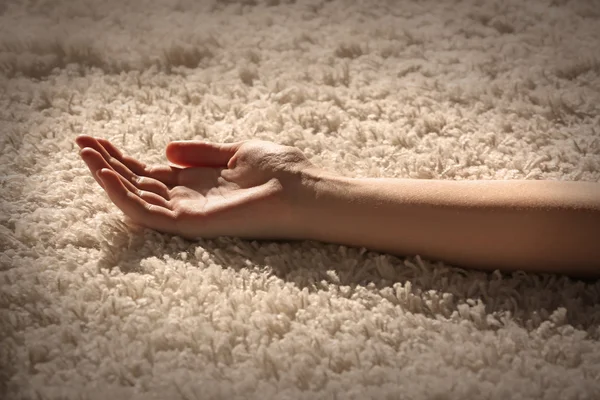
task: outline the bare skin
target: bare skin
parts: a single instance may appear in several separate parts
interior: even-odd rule
[[[199,142],[171,142],[165,151],[170,165],[150,166],[125,155],[108,141],[80,135],[76,141],[81,149],[81,156],[115,205],[136,223],[156,230],[189,238],[228,236],[258,239],[316,240],[372,249],[399,255],[419,255],[465,267],[559,273],[581,276],[600,276],[600,185],[593,183],[553,181],[455,181],[400,179],[359,179],[343,177],[320,169],[309,162],[299,149],[269,142],[252,140],[230,144],[215,144]]]
[[[195,142],[173,142],[166,148],[166,155],[171,165],[148,166],[140,161],[125,155],[108,141],[87,136],[80,136],[75,140],[81,149],[80,154],[98,183],[102,186],[113,203],[135,222],[146,227],[188,238],[227,236],[261,239],[293,238],[294,230],[290,206],[290,187],[300,170],[309,164],[300,151],[268,142],[250,141],[228,144],[211,144]]]

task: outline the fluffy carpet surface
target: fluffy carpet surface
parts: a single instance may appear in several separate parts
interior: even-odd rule
[[[597,0],[475,1],[440,2],[319,0],[105,1],[30,0],[0,2],[0,201],[0,397],[7,399],[215,399],[303,398],[390,399],[600,399],[600,283],[550,275],[482,273],[411,255],[405,258],[317,242],[256,242],[227,238],[191,242],[129,225],[91,178],[72,141],[80,132],[108,138],[146,162],[165,162],[164,145],[177,138],[227,142],[257,137],[300,147],[315,164],[351,176],[457,179],[551,179],[600,181],[600,4]]]

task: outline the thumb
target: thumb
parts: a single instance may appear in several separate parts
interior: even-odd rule
[[[195,141],[175,141],[168,144],[166,150],[167,159],[172,163],[182,166],[191,167],[226,167],[229,161],[239,148],[242,143],[211,143]]]

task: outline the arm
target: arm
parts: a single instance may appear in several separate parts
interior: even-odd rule
[[[256,140],[225,144],[214,144],[194,141],[172,142],[167,148],[167,158],[173,165],[148,166],[136,159],[125,155],[108,141],[83,135],[77,138],[82,157],[93,175],[115,205],[135,222],[146,227],[190,238],[224,236],[236,236],[255,239],[309,239],[364,247],[400,255],[418,255],[466,267],[563,273],[574,275],[600,276],[600,185],[595,183],[548,181],[456,181],[397,179],[354,179],[342,177],[322,171],[309,162],[299,149]]]
[[[299,231],[303,238],[369,248],[399,255],[418,254],[428,258],[445,261],[460,266],[484,269],[523,270],[533,272],[552,272],[576,275],[598,275],[600,271],[600,185],[594,183],[555,181],[459,181],[402,179],[355,179],[340,177],[313,169],[303,174],[301,201],[296,202]]]

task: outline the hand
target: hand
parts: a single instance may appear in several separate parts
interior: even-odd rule
[[[125,155],[107,140],[81,135],[75,141],[81,149],[80,154],[96,180],[108,195],[112,202],[137,224],[160,231],[189,238],[225,236],[235,236],[258,239],[291,239],[296,236],[295,227],[294,204],[301,181],[301,171],[311,169],[312,165],[299,149],[263,141],[253,140],[229,144],[215,144],[191,141],[170,142],[165,151],[171,165],[148,166],[136,159]]]

